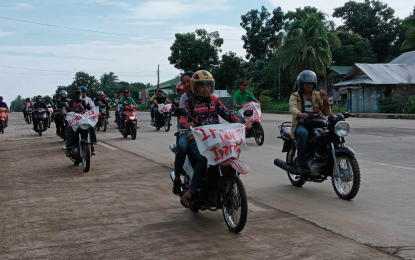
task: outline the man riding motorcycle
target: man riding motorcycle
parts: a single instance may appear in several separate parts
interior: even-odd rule
[[[0,96],[0,107],[4,108],[9,109],[6,103],[4,101],[3,103],[3,98],[4,97]],[[8,117],[6,113],[5,117],[6,115],[6,120],[5,125],[7,128],[8,122]]]
[[[103,103],[101,104],[106,105],[107,110],[106,111],[106,115],[107,119],[109,116],[109,112],[110,106],[107,100],[105,99],[104,94],[102,91],[98,91],[97,94],[98,95],[96,99],[94,100],[94,104],[95,106],[99,106],[99,103]]]
[[[179,117],[180,128],[184,129],[188,129],[192,126],[196,126],[216,124],[220,124],[219,115],[230,123],[242,123],[233,112],[228,110],[216,96],[212,95],[215,86],[215,82],[212,76],[208,71],[200,70],[193,74],[191,81],[191,87],[195,95],[195,96],[185,101],[183,105],[188,111],[187,115]],[[207,164],[207,158],[201,155],[192,134],[189,138],[189,147],[190,151],[197,162],[191,182],[189,190],[181,197],[183,205],[189,206],[193,196],[197,191],[199,187],[199,182],[206,170]],[[175,182],[180,184],[180,178],[178,181],[175,175]]]
[[[47,110],[47,107],[45,103],[43,103],[43,100],[41,95],[39,95],[36,97],[36,101],[33,107],[35,110],[41,108]],[[33,124],[34,126],[33,128],[37,133],[38,129],[38,121],[34,113],[33,115]]]
[[[84,100],[82,98],[81,89],[80,87],[76,87],[73,92],[75,96],[76,97],[72,100],[68,101],[67,106],[65,106],[66,111],[69,112],[74,112],[78,114],[83,114],[87,110],[88,110],[92,109],[91,105]],[[68,125],[66,129],[66,150],[65,154],[68,158],[69,157],[71,156],[71,152],[74,144],[72,137],[74,133],[74,132],[72,128],[68,123]],[[97,140],[95,131],[93,127],[90,127],[90,137],[92,145],[91,146],[91,151],[92,155],[96,155],[95,154],[94,144],[97,144]],[[64,116],[66,116],[66,113],[63,113]]]
[[[125,89],[124,92],[124,96],[120,99],[119,103],[120,113],[117,119],[117,123],[118,125],[117,129],[123,128],[124,127],[125,117],[125,113],[122,109],[123,106],[133,106],[131,105],[137,106],[136,102],[130,97],[131,93],[128,89]],[[139,128],[138,126],[137,124],[137,128]]]
[[[115,118],[114,123],[117,123],[118,118],[119,114],[119,102],[121,98],[122,98],[124,93],[122,92],[118,94],[116,99],[114,100],[115,114]]]
[[[297,140],[297,153],[298,155],[296,163],[297,171],[300,173],[308,173],[309,171],[307,163],[307,150],[308,132],[303,123],[303,119],[307,118],[309,113],[318,113],[323,112],[324,115],[328,116],[331,114],[331,110],[325,90],[315,91],[317,84],[317,78],[315,73],[309,70],[305,70],[298,75],[297,82],[299,88],[297,92],[293,93],[290,98],[289,105],[289,110],[292,115],[291,137]]]
[[[251,92],[247,90],[248,85],[247,81],[244,80],[240,82],[240,90],[239,90],[235,93],[233,97],[234,107],[238,109],[241,109],[243,105],[249,102],[253,101],[260,104],[262,107],[262,105],[254,96]],[[243,120],[243,117],[238,110],[236,114],[241,121]]]
[[[23,110],[24,118],[26,119],[28,115],[28,110],[29,108],[34,106],[34,103],[30,101],[30,99],[28,96],[25,100],[25,103],[23,105]]]
[[[56,100],[55,107],[55,109],[60,113],[55,117],[56,132],[58,135],[63,134],[59,132],[59,127],[63,127],[60,129],[63,129],[65,123],[65,119],[61,113],[63,108],[64,108],[69,105],[66,103],[68,102],[67,97],[68,97],[68,93],[64,90],[61,90],[59,94],[60,94],[60,99]],[[63,103],[67,104],[64,106]]]
[[[155,122],[151,124],[154,125],[159,121],[159,113],[158,106],[159,104],[172,103],[167,99],[168,98],[163,96],[163,92],[161,89],[157,89],[156,93],[156,97],[152,101],[154,105],[155,105],[153,110],[155,121]]]
[[[81,89],[80,87],[82,94],[82,99],[86,101],[85,102],[91,106],[92,109],[95,106],[91,98],[87,97],[87,88],[85,86],[81,86]]]
[[[45,105],[51,105],[53,108],[55,104],[54,103],[51,99],[49,95],[46,95],[45,98],[45,102],[44,100]]]

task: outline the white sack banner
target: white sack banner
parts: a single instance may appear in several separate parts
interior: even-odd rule
[[[248,118],[244,118],[246,122],[248,123],[253,122],[258,119],[259,121],[262,117],[262,114],[261,107],[259,103],[253,102],[252,101],[243,105],[243,106],[239,111],[240,114],[244,117],[243,114],[245,110],[249,109],[253,111],[253,113],[252,117]]]
[[[172,104],[158,104],[158,109],[160,113],[169,112],[171,111]]]
[[[78,128],[79,128],[81,124],[89,124],[93,127],[95,126],[99,117],[99,108],[95,106],[92,110],[88,111],[84,114],[79,114],[72,112],[68,112],[66,116],[66,119],[71,126],[74,132],[76,132]]]
[[[216,165],[230,158],[239,158],[242,149],[246,147],[245,132],[245,125],[237,123],[233,123],[231,124],[222,124],[208,125],[199,127],[191,128],[193,134],[195,138],[200,153],[208,159],[208,165]]]

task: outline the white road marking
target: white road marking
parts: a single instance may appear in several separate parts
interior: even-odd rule
[[[117,148],[110,146],[101,142],[98,143],[98,144],[107,148],[111,150],[117,150]]]
[[[402,166],[392,166],[395,168],[405,169],[408,170],[415,171],[415,168],[406,167]]]
[[[253,211],[256,212],[266,211],[266,209],[260,207],[253,204],[249,202],[248,203],[248,209]]]
[[[375,163],[375,164],[383,166],[389,166],[392,164],[382,163]]]

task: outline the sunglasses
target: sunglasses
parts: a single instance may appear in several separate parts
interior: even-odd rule
[[[302,84],[307,85],[314,85],[314,82],[305,82]]]

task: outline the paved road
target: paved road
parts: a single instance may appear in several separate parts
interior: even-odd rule
[[[4,135],[0,135],[0,156],[1,160],[0,177],[0,259],[221,259],[397,259],[377,249],[357,242],[316,226],[293,215],[250,199],[248,222],[243,232],[238,235],[228,232],[220,212],[202,212],[195,214],[181,206],[177,197],[172,195],[168,174],[171,169],[159,163],[172,164],[172,155],[161,152],[152,160],[146,159],[158,153],[143,157],[134,152],[127,152],[145,146],[155,152],[159,145],[166,149],[167,145],[158,143],[156,137],[171,138],[171,133],[155,133],[149,128],[140,131],[139,139],[135,141],[124,139],[110,127],[112,133],[100,134],[99,138],[118,145],[105,144],[96,146],[97,156],[92,157],[91,172],[83,173],[80,166],[75,166],[66,158],[61,150],[63,143],[59,138],[53,136],[54,129],[49,129],[41,139],[13,112],[10,126]],[[251,186],[249,178],[244,178],[246,186]]]
[[[301,189],[291,186],[285,172],[274,166],[272,161],[277,157],[283,159],[285,154],[281,153],[282,143],[278,138],[278,125],[283,122],[292,120],[289,115],[274,115],[266,114],[263,118],[263,124],[265,131],[265,144],[260,147],[256,145],[253,139],[248,140],[249,149],[242,154],[243,161],[250,165],[252,172],[243,178],[249,196],[252,200],[295,215],[326,229],[364,244],[370,245],[399,256],[415,259],[415,199],[415,162],[414,158],[415,136],[415,122],[411,120],[397,120],[352,118],[348,120],[351,126],[351,133],[346,139],[348,145],[357,151],[362,174],[362,185],[358,196],[352,201],[344,201],[338,198],[334,192],[330,180],[323,183],[307,183]],[[167,147],[169,143],[174,143],[173,131],[166,133],[162,130],[158,132],[153,127],[149,126],[149,113],[139,113],[139,120],[141,127],[136,141],[122,139],[120,134],[111,126],[108,133],[98,135],[100,140],[164,164],[169,167],[173,166],[174,157]]]

